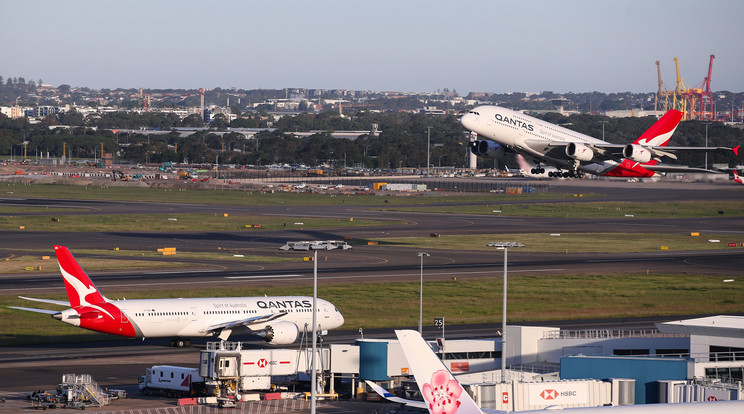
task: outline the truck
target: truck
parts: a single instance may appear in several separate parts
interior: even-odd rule
[[[138,386],[143,395],[163,395],[171,398],[176,397],[193,397],[206,395],[205,380],[199,374],[199,369],[195,368],[182,367],[163,365],[157,365],[146,369],[146,374],[140,377]]]

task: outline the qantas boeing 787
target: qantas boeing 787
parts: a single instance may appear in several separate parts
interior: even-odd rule
[[[311,332],[313,309],[312,296],[198,298],[111,300],[102,295],[65,246],[54,246],[69,302],[21,297],[28,300],[70,307],[62,311],[17,307],[13,308],[48,314],[57,320],[94,331],[132,338],[146,338],[163,337],[174,338],[174,346],[184,346],[190,343],[189,337],[216,336],[225,341],[233,331],[252,333],[260,336],[267,342],[281,345],[295,342],[304,328]],[[344,322],[343,315],[329,302],[318,298],[316,306],[318,329],[323,331],[340,327]]]
[[[683,112],[670,110],[630,145],[612,144],[509,109],[491,105],[482,105],[471,110],[461,118],[462,125],[483,139],[471,143],[471,150],[475,155],[501,158],[507,152],[519,154],[536,161],[538,165],[531,173],[536,174],[545,173],[540,163],[557,167],[566,171],[556,172],[554,176],[571,177],[582,176],[586,173],[609,176],[634,177],[651,177],[657,172],[715,172],[699,168],[659,164],[662,157],[677,159],[676,152],[685,151],[732,151],[738,155],[738,146],[734,148],[718,147],[671,147],[667,144],[682,118]]]

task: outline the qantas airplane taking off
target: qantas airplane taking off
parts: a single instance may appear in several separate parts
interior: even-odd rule
[[[658,164],[662,157],[677,159],[675,152],[684,151],[732,151],[738,155],[738,146],[734,148],[718,147],[672,147],[666,146],[684,114],[675,110],[670,110],[630,145],[612,144],[509,109],[491,105],[483,105],[471,110],[461,118],[461,125],[485,139],[471,142],[471,150],[475,155],[501,158],[507,152],[517,153],[534,160],[539,164],[530,173],[540,174],[545,172],[540,163],[557,167],[566,171],[555,172],[552,176],[571,177],[580,177],[587,173],[598,175],[628,177],[651,177],[657,172],[715,172],[706,169],[680,166]]]
[[[13,307],[17,309],[48,314],[60,321],[94,331],[132,338],[143,338],[165,337],[174,338],[174,346],[189,346],[191,337],[202,337],[215,336],[225,341],[234,330],[260,335],[268,343],[282,345],[294,343],[305,328],[312,329],[313,297],[297,296],[155,299],[109,300],[99,291],[66,247],[54,246],[67,293],[70,302],[22,297],[27,300],[71,307],[61,312],[41,309]],[[338,328],[345,322],[343,316],[330,302],[318,299],[316,321],[321,331]]]

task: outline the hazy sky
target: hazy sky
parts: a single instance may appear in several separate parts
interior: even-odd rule
[[[689,88],[701,83],[707,72],[709,56],[715,54],[711,89],[744,92],[744,0],[621,0],[407,1],[403,0],[221,1],[0,0],[0,77],[19,77],[56,85],[65,84],[95,88],[283,88],[287,87],[425,92],[448,88],[464,95],[471,91],[650,92],[657,90],[656,59],[661,61],[663,81],[671,88],[675,86],[674,57],[680,57],[680,74]]]

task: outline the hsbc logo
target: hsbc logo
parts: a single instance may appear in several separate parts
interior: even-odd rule
[[[575,391],[564,391],[560,392],[554,389],[544,389],[539,395],[545,400],[554,400],[560,397],[576,397],[578,393]]]
[[[260,358],[257,363],[258,367],[263,368],[267,366],[268,365],[268,361],[266,359]]]
[[[556,390],[552,389],[546,389],[548,390],[544,390],[539,394],[543,399],[548,400],[554,400],[559,394]]]

